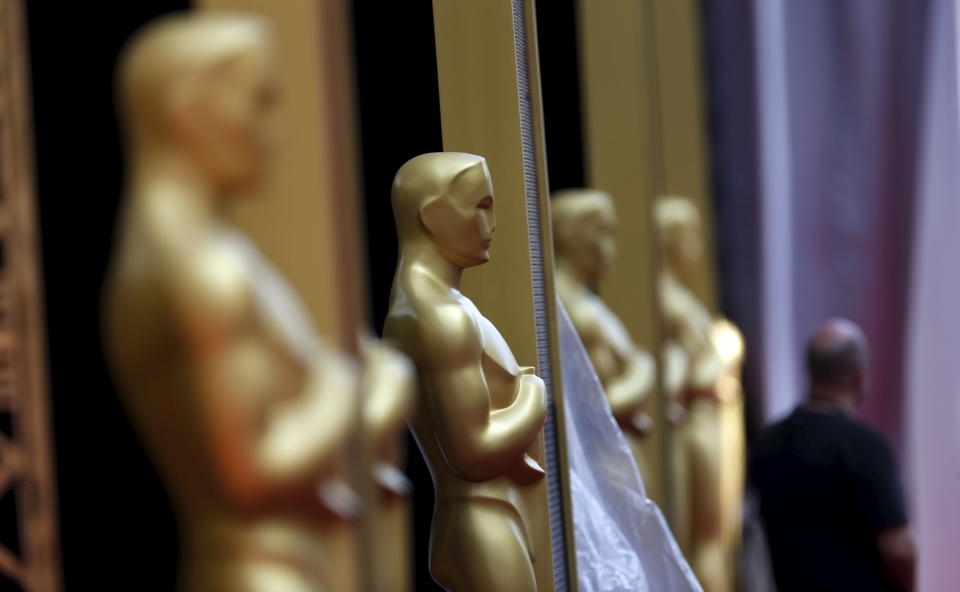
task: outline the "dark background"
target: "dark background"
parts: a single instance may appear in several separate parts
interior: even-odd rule
[[[586,184],[585,177],[584,149],[582,143],[582,133],[575,0],[541,0],[537,5],[537,28],[545,139],[550,190],[554,191],[567,188],[582,187]]]
[[[186,0],[139,0],[112,4],[28,2],[28,29],[32,66],[38,199],[42,240],[54,432],[64,578],[66,590],[172,590],[174,585],[175,527],[167,498],[135,435],[129,427],[104,366],[99,337],[99,294],[111,243],[113,222],[124,176],[112,94],[113,66],[121,45],[136,28],[156,15],[188,6]]]
[[[64,580],[66,589],[103,589],[169,590],[174,588],[177,556],[176,528],[169,502],[151,464],[126,419],[104,365],[99,334],[100,295],[124,173],[113,99],[113,68],[122,45],[136,29],[157,15],[188,7],[188,0],[139,0],[94,10],[87,4],[27,2],[35,132],[37,183],[42,243]],[[362,167],[372,320],[378,333],[385,315],[397,253],[389,195],[393,174],[406,160],[420,153],[442,150],[431,1],[383,2],[356,0],[353,4]],[[572,0],[540,3],[538,18],[551,187],[583,185]],[[409,473],[417,492],[414,498],[417,590],[436,589],[427,573],[426,550],[433,499],[429,475],[411,439]]]

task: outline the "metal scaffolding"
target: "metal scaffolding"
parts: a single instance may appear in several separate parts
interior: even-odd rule
[[[48,397],[43,299],[34,185],[33,153],[24,8],[22,0],[0,0],[0,420],[0,502],[13,495],[17,528],[0,531],[0,574],[27,592],[54,592],[60,589],[57,513],[52,438]]]

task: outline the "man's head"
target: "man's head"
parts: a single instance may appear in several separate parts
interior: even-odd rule
[[[264,128],[265,115],[276,94],[275,84],[271,75],[272,41],[267,23],[257,16],[229,13],[185,13],[165,17],[151,23],[136,35],[125,50],[118,66],[117,85],[125,132],[135,160],[175,155],[205,182],[220,190],[239,188],[256,181],[262,173],[266,148]]]
[[[455,265],[462,268],[483,264],[491,259],[489,252],[496,224],[495,219],[492,181],[484,157],[464,153],[441,152],[420,155],[406,162],[396,173],[392,190],[392,201],[400,242],[407,245],[427,240],[433,243],[442,256]]]
[[[669,266],[681,269],[689,268],[701,259],[703,250],[703,242],[700,215],[695,205],[689,198],[682,196],[663,196],[657,199],[654,215],[661,245],[662,255]]]
[[[807,343],[806,357],[807,367],[811,386],[812,396],[849,398],[858,403],[862,397],[866,381],[866,371],[868,363],[868,345],[864,334],[858,326],[849,320],[841,319],[829,320],[815,331]]]
[[[593,189],[569,189],[554,193],[551,202],[554,240],[557,258],[570,265],[591,282],[598,282],[603,276],[612,270],[616,255],[616,215],[611,197],[605,192]]]

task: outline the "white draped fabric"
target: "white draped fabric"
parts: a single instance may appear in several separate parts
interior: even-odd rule
[[[698,592],[701,588],[676,544],[659,508],[646,497],[638,470],[625,438],[613,418],[602,387],[578,335],[562,305],[558,302],[558,334],[560,343],[565,407],[565,420],[579,586],[580,592]]]
[[[960,110],[957,6],[953,0],[938,0],[931,13],[919,175],[907,351],[907,445],[913,521],[919,552],[918,590],[926,592],[954,592],[960,585],[960,565],[957,560],[960,543],[960,362]]]

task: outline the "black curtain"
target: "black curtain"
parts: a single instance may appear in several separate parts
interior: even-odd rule
[[[142,0],[119,3],[27,2],[32,81],[37,183],[46,303],[48,341],[64,585],[67,590],[172,590],[175,582],[176,532],[169,503],[156,475],[128,423],[108,377],[102,356],[99,323],[100,290],[111,244],[114,219],[121,191],[123,171],[113,98],[113,68],[121,46],[135,29],[159,14],[188,7],[188,0]]]

